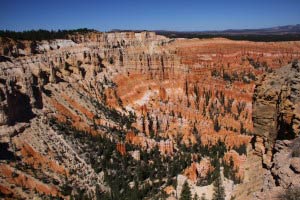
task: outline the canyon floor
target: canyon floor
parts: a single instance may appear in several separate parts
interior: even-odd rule
[[[66,39],[31,41],[0,38],[0,197],[7,199],[179,199],[188,186],[192,197],[204,199],[215,199],[216,194],[222,190],[225,199],[283,199],[287,192],[295,190],[300,187],[300,137],[300,64],[295,60],[300,59],[300,42],[261,42],[235,41],[222,38],[206,39],[172,39],[149,32],[119,32],[111,33],[90,32],[70,34]]]

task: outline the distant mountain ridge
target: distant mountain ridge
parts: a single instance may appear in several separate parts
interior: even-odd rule
[[[201,31],[182,31],[160,30],[135,30],[129,29],[125,30],[121,29],[113,29],[108,32],[133,32],[152,31],[159,35],[163,35],[170,38],[200,38],[198,39],[209,38],[222,37],[233,40],[244,40],[260,42],[265,42],[288,41],[300,41],[300,24],[295,25],[289,25],[272,27],[268,28],[248,29],[231,29],[223,30],[217,31],[219,30]]]
[[[268,28],[250,29],[229,29],[222,31],[200,31],[197,33],[201,33],[220,34],[233,34],[231,35],[238,34],[253,34],[258,35],[271,34],[275,35],[280,34],[278,35],[287,34],[299,34],[300,32],[300,24],[298,24],[294,25],[279,26]]]
[[[274,35],[291,34],[300,34],[300,24],[295,24],[297,25],[292,25],[278,26],[266,28],[246,29],[234,29],[216,30],[196,31],[181,31],[161,30],[143,30],[123,29],[113,29],[108,32],[135,32],[148,31],[152,31],[158,33],[180,33],[201,34],[219,34],[230,35],[234,35],[238,34],[238,35],[242,34],[249,35],[249,34],[254,35],[265,35],[270,34]]]
[[[300,41],[300,24],[296,25],[290,25],[273,27],[269,28],[251,29],[230,29],[219,31],[171,31],[159,30],[155,31],[157,34],[166,36],[170,38],[201,38],[199,39],[207,38],[222,37],[233,40],[244,40],[260,42],[264,42],[287,41]]]

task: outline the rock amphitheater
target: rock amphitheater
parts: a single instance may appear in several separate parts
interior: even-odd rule
[[[54,197],[64,199],[104,199],[116,195],[113,199],[123,199],[127,195],[133,195],[136,190],[141,191],[143,199],[163,198],[168,199],[178,199],[183,185],[186,180],[190,186],[192,195],[205,196],[210,200],[213,190],[214,171],[220,171],[227,199],[280,199],[280,194],[290,187],[300,187],[299,135],[300,127],[300,64],[294,60],[300,59],[300,42],[261,42],[235,41],[222,38],[206,39],[172,39],[149,32],[119,32],[111,33],[91,32],[84,34],[71,34],[67,39],[40,41],[33,47],[30,41],[18,41],[0,37],[0,197],[6,199],[50,199]],[[124,184],[119,189],[113,181],[116,177],[123,178]]]

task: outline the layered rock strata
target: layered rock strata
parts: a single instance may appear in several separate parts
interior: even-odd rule
[[[38,41],[16,41],[6,38],[1,38],[0,87],[0,117],[1,171],[6,172],[0,174],[0,192],[13,198],[32,198],[45,195],[66,198],[76,194],[63,192],[68,186],[84,192],[91,198],[96,198],[96,194],[110,191],[104,180],[102,169],[95,170],[93,153],[83,152],[87,145],[79,145],[77,140],[68,140],[69,135],[79,131],[95,136],[103,136],[114,142],[116,150],[124,157],[129,152],[135,160],[140,160],[141,152],[157,148],[163,158],[171,158],[183,144],[188,148],[196,144],[211,147],[221,141],[225,143],[226,148],[233,149],[249,143],[251,137],[246,134],[252,132],[256,134],[257,157],[251,159],[255,160],[264,157],[264,163],[274,174],[279,172],[273,161],[282,157],[271,154],[272,150],[290,146],[289,142],[284,142],[278,146],[275,140],[288,137],[299,132],[299,115],[297,76],[298,65],[294,64],[290,67],[293,73],[289,73],[289,69],[282,68],[261,80],[261,85],[266,85],[275,78],[274,89],[257,86],[255,110],[268,110],[264,113],[254,112],[255,130],[252,124],[252,98],[255,76],[278,68],[300,57],[300,42],[258,43],[243,41],[233,41],[221,38],[204,40],[194,39],[170,39],[151,32],[97,33],[81,34],[70,35],[68,40]],[[195,180],[196,173],[201,177],[207,174],[209,164],[203,160],[186,167],[191,179]],[[247,178],[247,168],[238,165],[250,164],[231,150],[227,157],[235,157],[236,163],[241,177]],[[62,124],[71,128],[64,132],[56,130],[51,122],[53,119]],[[291,170],[296,173],[299,169],[295,158],[289,165]],[[134,145],[136,149],[131,151],[126,149],[127,144]],[[284,184],[288,185],[289,181],[282,177]],[[287,80],[282,77],[288,73]]]

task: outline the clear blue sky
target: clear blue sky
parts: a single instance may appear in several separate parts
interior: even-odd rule
[[[254,28],[269,27],[281,25],[300,24],[300,0],[97,0],[87,0],[83,1],[73,0],[0,0],[0,29],[18,30],[39,29],[54,29],[93,28],[102,31],[107,31],[113,29],[139,29],[156,30],[160,29],[169,30],[215,30],[245,28]]]

